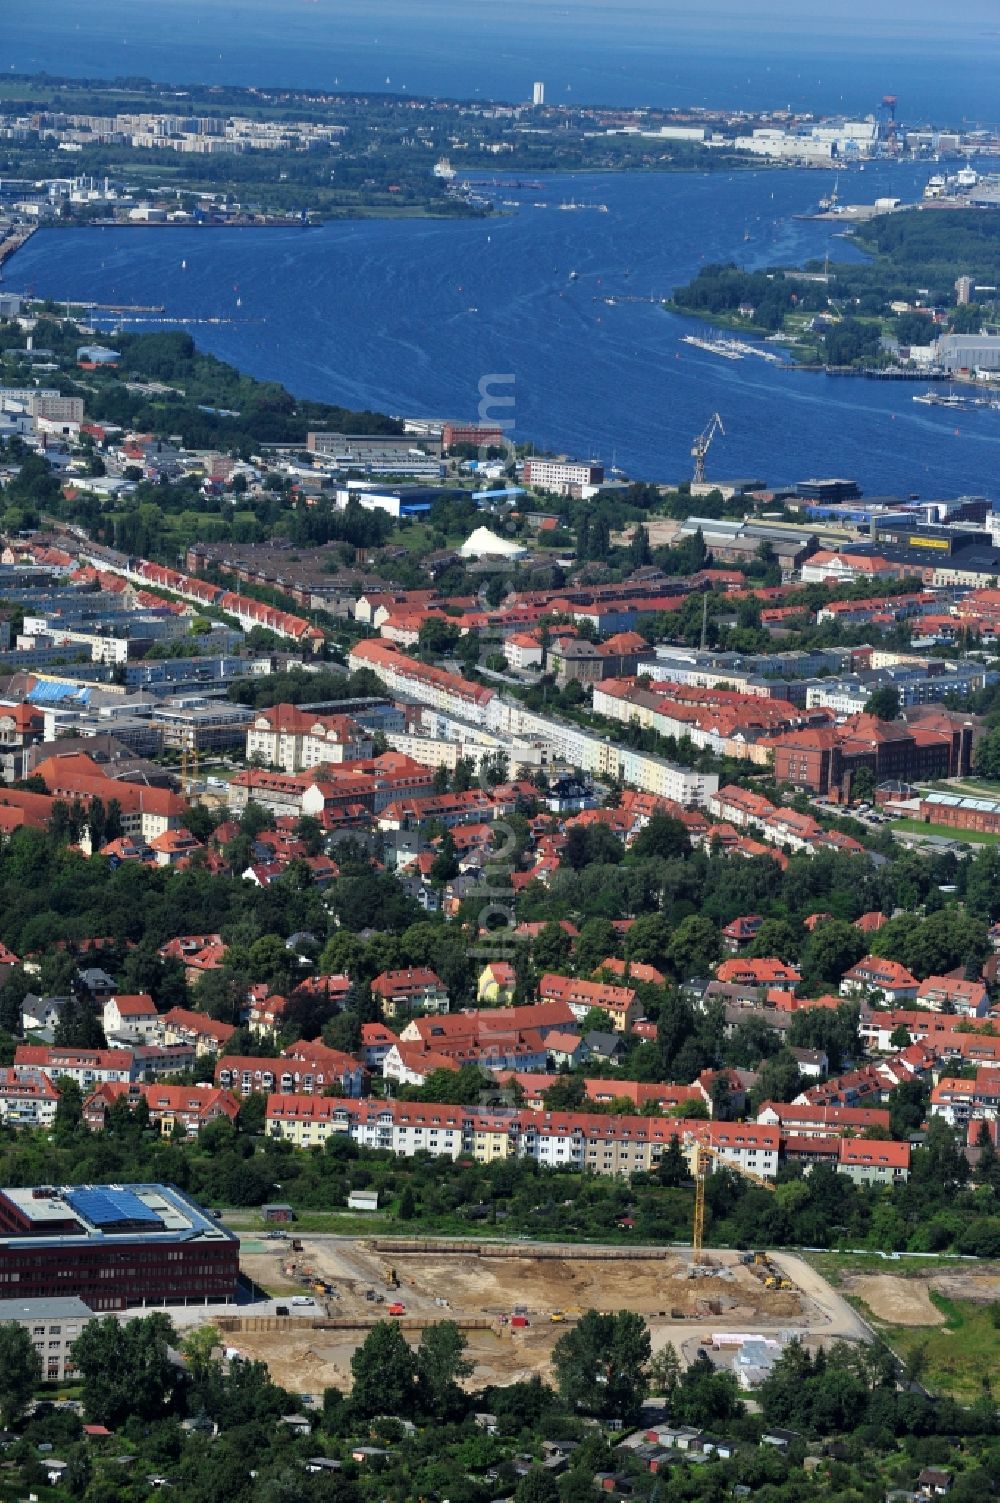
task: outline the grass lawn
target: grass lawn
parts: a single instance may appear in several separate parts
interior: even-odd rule
[[[994,1376],[1000,1356],[1000,1329],[993,1323],[991,1306],[965,1301],[951,1300],[932,1290],[929,1297],[945,1317],[945,1324],[937,1327],[883,1326],[873,1321],[877,1329],[881,1329],[892,1347],[905,1360],[913,1358],[920,1364],[917,1377],[931,1392],[949,1396],[961,1402],[972,1402],[983,1394],[983,1379]]]
[[[957,779],[939,780],[920,787],[922,791],[934,791],[990,798],[1000,798],[1000,782],[973,777],[962,777]]]
[[[333,1211],[314,1211],[305,1210],[297,1213],[295,1222],[279,1228],[288,1232],[288,1240],[312,1233],[323,1233],[354,1237],[382,1235],[390,1232],[399,1235],[406,1235],[406,1227],[399,1224],[394,1217],[388,1215]],[[223,1219],[226,1226],[240,1234],[247,1233],[253,1235],[255,1243],[264,1231],[280,1229],[271,1224],[266,1224],[260,1212],[255,1210],[225,1212]],[[276,1240],[247,1249],[253,1251],[269,1250],[278,1244]]]
[[[932,1392],[970,1403],[982,1394],[982,1377],[994,1374],[1000,1361],[1000,1330],[992,1321],[992,1305],[964,1300],[953,1300],[932,1289],[928,1291],[930,1301],[944,1317],[944,1324],[932,1326],[896,1325],[877,1319],[863,1299],[842,1287],[841,1292],[904,1361],[914,1360],[917,1365],[916,1378]],[[968,1267],[967,1260],[948,1256],[932,1258],[883,1258],[877,1253],[855,1255],[841,1252],[807,1254],[804,1259],[835,1287],[841,1286],[841,1275],[885,1274],[898,1279],[921,1272],[928,1274],[949,1268]]]
[[[837,1251],[802,1253],[805,1261],[835,1287],[839,1286],[842,1274],[888,1273],[901,1276],[924,1270],[930,1271],[959,1260],[947,1257],[922,1259],[884,1256],[877,1251],[856,1253]]]
[[[976,831],[962,830],[943,825],[927,824],[919,820],[904,818],[892,821],[889,827],[894,834],[911,833],[942,837],[951,840],[972,844],[994,844],[1000,837]]]

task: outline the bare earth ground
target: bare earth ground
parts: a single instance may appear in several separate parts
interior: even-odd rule
[[[878,1274],[874,1275],[855,1276],[850,1282],[850,1290],[864,1301],[877,1319],[895,1325],[933,1326],[944,1323],[945,1316],[930,1301],[928,1282],[923,1279],[906,1279],[895,1276]]]
[[[554,1342],[583,1311],[630,1309],[643,1315],[650,1327],[654,1351],[671,1341],[690,1358],[708,1332],[799,1329],[810,1339],[865,1339],[865,1331],[849,1308],[822,1279],[797,1258],[780,1255],[774,1261],[796,1286],[786,1291],[770,1290],[731,1254],[712,1254],[717,1272],[691,1280],[683,1255],[627,1259],[608,1248],[605,1256],[591,1259],[534,1256],[528,1246],[507,1258],[481,1258],[468,1251],[379,1254],[365,1240],[316,1235],[303,1237],[303,1253],[293,1255],[287,1242],[242,1257],[243,1270],[270,1292],[302,1290],[301,1275],[315,1276],[333,1285],[333,1296],[317,1295],[314,1309],[293,1308],[291,1315],[352,1322],[347,1328],[292,1327],[261,1331],[248,1309],[245,1328],[227,1332],[225,1342],[247,1356],[266,1360],[276,1380],[293,1391],[318,1392],[327,1386],[349,1386],[351,1357],[373,1319],[385,1316],[393,1298],[405,1304],[407,1320],[451,1318],[464,1325],[469,1355],[475,1366],[474,1383],[507,1382],[549,1372]],[[530,1325],[517,1330],[500,1321],[516,1310],[525,1312]],[[391,1291],[386,1280],[389,1268],[396,1270],[400,1288]],[[409,1341],[417,1343],[420,1331],[403,1326]],[[368,1289],[381,1297],[381,1303],[365,1299]]]
[[[1000,1300],[1000,1270],[995,1268],[984,1271],[982,1264],[969,1269],[952,1266],[939,1270],[929,1270],[908,1276],[843,1272],[839,1286],[846,1294],[859,1296],[877,1319],[893,1325],[933,1326],[945,1324],[946,1317],[929,1299],[932,1291],[949,1299],[985,1303]]]

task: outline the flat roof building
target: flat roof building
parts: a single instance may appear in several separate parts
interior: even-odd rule
[[[137,1306],[187,1305],[192,1302],[229,1301],[235,1297],[239,1272],[239,1239],[175,1187],[151,1184],[101,1186],[9,1188],[0,1190],[0,1293],[15,1293],[26,1301],[74,1295],[93,1311],[106,1312]]]
[[[92,1310],[78,1297],[58,1297],[42,1299],[0,1299],[0,1324],[17,1324],[27,1331],[40,1358],[42,1379],[47,1382],[61,1382],[76,1377],[76,1372],[71,1357],[71,1347],[94,1316]]]

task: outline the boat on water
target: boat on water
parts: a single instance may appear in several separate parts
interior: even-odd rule
[[[949,410],[970,410],[978,408],[989,408],[997,406],[996,402],[984,397],[970,397],[951,391],[943,393],[929,389],[925,392],[913,396],[912,400],[916,403],[923,405],[942,407]]]
[[[773,364],[784,364],[782,357],[774,352],[735,338],[718,337],[712,340],[693,335],[684,335],[681,341],[713,354],[732,360],[742,359],[746,356],[752,356]]]
[[[742,353],[732,347],[732,342],[722,339],[709,340],[695,335],[681,336],[681,341],[687,344],[727,359],[738,360],[742,358]]]

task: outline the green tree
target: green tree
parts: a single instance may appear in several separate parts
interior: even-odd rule
[[[551,1473],[539,1466],[534,1466],[521,1477],[514,1492],[515,1503],[559,1503],[560,1497],[559,1487]]]
[[[571,939],[559,923],[550,920],[542,929],[534,940],[532,946],[532,957],[534,966],[538,972],[557,971],[568,962],[571,950]]]
[[[636,837],[630,849],[629,858],[631,862],[654,858],[665,859],[684,858],[690,855],[692,849],[688,833],[682,821],[670,815],[655,812]]]
[[[439,616],[429,616],[421,623],[418,635],[418,650],[421,656],[432,658],[445,656],[453,652],[458,643],[461,634],[458,626]]]
[[[459,872],[459,865],[456,852],[455,842],[450,830],[446,830],[441,838],[438,850],[431,865],[430,874],[432,882],[439,885],[443,885],[457,876]]]
[[[804,988],[811,991],[824,987],[836,987],[842,977],[865,953],[867,948],[865,937],[852,925],[840,920],[833,920],[817,926],[804,942],[801,953],[800,964]]]
[[[876,783],[873,771],[868,766],[861,766],[853,777],[851,787],[852,798],[857,802],[866,802],[870,803],[875,799]]]
[[[473,1364],[464,1357],[468,1344],[454,1320],[446,1320],[429,1327],[423,1334],[416,1355],[416,1370],[420,1404],[425,1411],[442,1420],[459,1417],[465,1406],[465,1399],[459,1384],[460,1380],[472,1376]]]
[[[756,1112],[762,1102],[770,1100],[789,1103],[801,1090],[801,1080],[796,1059],[786,1047],[762,1063],[756,1083],[751,1091],[751,1104]]]
[[[110,1317],[89,1322],[72,1347],[73,1362],[82,1379],[84,1408],[91,1420],[114,1428],[131,1416],[146,1421],[162,1418],[170,1409],[185,1379],[170,1357],[168,1348],[177,1343],[172,1323],[167,1315],[158,1312],[126,1322]]]
[[[900,699],[898,690],[894,685],[888,684],[875,689],[864,705],[865,712],[881,720],[892,721],[898,717],[900,709]]]
[[[801,934],[791,922],[785,919],[771,918],[763,921],[750,948],[750,955],[756,958],[776,957],[787,963],[794,962],[799,954],[801,943]]]
[[[992,781],[1000,781],[1000,727],[984,732],[977,744],[974,757],[974,770],[979,776]]]
[[[683,981],[711,974],[718,962],[721,952],[721,939],[717,925],[708,918],[694,914],[684,918],[678,926],[670,942],[666,957],[669,965],[678,980]]]
[[[673,1343],[669,1342],[652,1358],[648,1372],[650,1391],[653,1395],[670,1398],[680,1381],[682,1369],[681,1363]]]
[[[11,1430],[23,1417],[42,1375],[41,1359],[26,1328],[14,1323],[0,1324],[0,1425]]]
[[[561,1395],[570,1405],[602,1418],[634,1419],[647,1390],[646,1367],[652,1354],[649,1330],[640,1316],[628,1310],[605,1314],[589,1309],[572,1330],[560,1337],[553,1350],[552,1361]]]
[[[417,1359],[398,1326],[390,1321],[378,1321],[350,1359],[353,1382],[350,1398],[351,1408],[364,1418],[386,1413],[401,1418],[412,1417],[417,1397]]]
[[[582,927],[574,951],[574,959],[577,975],[588,976],[593,973],[604,960],[615,955],[619,940],[618,934],[610,920],[602,917],[596,917],[588,920]]]
[[[60,1094],[54,1120],[54,1136],[58,1142],[65,1143],[71,1141],[82,1123],[83,1092],[76,1080],[66,1076],[60,1076],[55,1083]]]
[[[181,1351],[186,1360],[193,1379],[196,1383],[201,1381],[209,1374],[212,1364],[212,1353],[220,1344],[219,1330],[212,1323],[193,1328],[185,1337],[181,1346]]]

